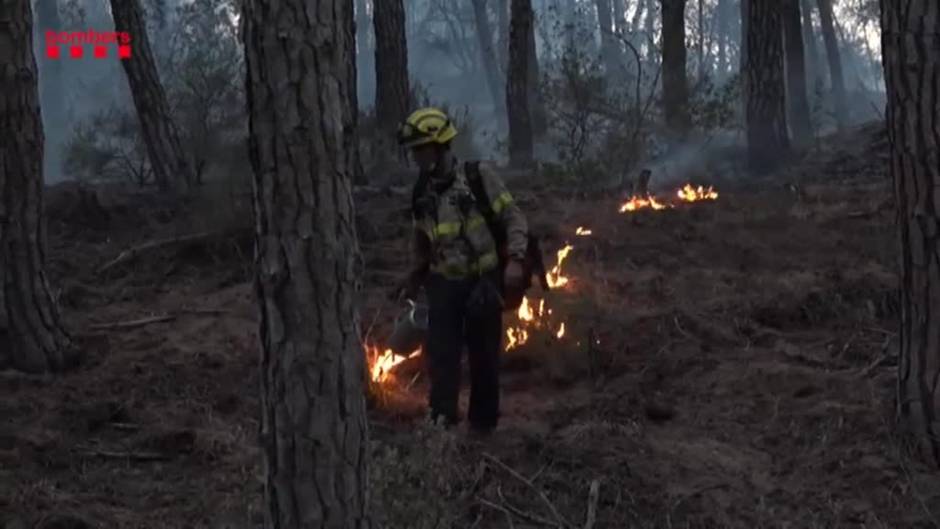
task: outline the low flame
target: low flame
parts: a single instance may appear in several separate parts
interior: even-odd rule
[[[556,334],[556,338],[560,339],[564,337],[565,333],[565,324],[566,323],[562,322],[559,329]]]
[[[710,186],[706,188],[702,186],[694,187],[691,184],[687,184],[677,191],[677,195],[680,200],[690,202],[694,202],[704,200],[714,200],[718,198],[718,193]]]
[[[420,348],[406,357],[395,355],[390,348],[383,351],[377,346],[367,346],[367,358],[372,382],[385,383],[392,377],[391,371],[394,367],[411,358],[415,358],[421,354]]]
[[[581,227],[576,228],[576,235],[581,236],[588,236],[592,235],[592,230]]]
[[[620,209],[620,213],[635,211],[639,209],[650,208],[654,210],[660,210],[672,207],[671,205],[659,201],[653,196],[650,195],[645,197],[635,196],[631,197],[628,201],[623,204]]]
[[[550,288],[556,288],[564,286],[568,283],[568,278],[562,275],[562,264],[570,252],[574,248],[570,244],[557,251],[557,260],[556,264],[547,275],[547,281]]]

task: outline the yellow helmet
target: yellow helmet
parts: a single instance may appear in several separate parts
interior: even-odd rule
[[[402,125],[399,132],[399,143],[405,147],[411,148],[430,143],[447,144],[457,135],[457,131],[446,114],[437,108],[428,107],[414,111],[405,121]]]

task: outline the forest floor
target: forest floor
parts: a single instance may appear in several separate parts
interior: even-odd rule
[[[938,527],[940,484],[934,471],[912,459],[894,432],[893,409],[896,367],[895,231],[884,134],[875,126],[827,139],[823,148],[771,178],[741,182],[701,178],[717,185],[719,199],[660,211],[620,212],[616,197],[567,197],[551,189],[514,187],[534,225],[549,235],[545,253],[573,245],[562,271],[570,283],[550,293],[543,329],[532,327],[529,342],[504,354],[503,423],[491,439],[424,427],[424,380],[400,373],[383,384],[371,410],[373,512],[383,528],[459,527],[732,528]],[[69,327],[89,354],[82,368],[55,378],[0,372],[0,528],[253,528],[261,526],[257,328],[250,274],[251,239],[243,196],[217,201],[236,211],[233,229],[158,249],[102,270],[123,251],[143,242],[212,228],[218,220],[200,224],[144,197],[98,198],[106,215],[89,214],[75,188],[62,185],[48,196],[50,275]],[[396,309],[384,297],[406,262],[405,199],[376,193],[357,202],[366,272],[361,318],[376,343],[386,336]],[[592,229],[591,236],[575,236],[577,226]],[[201,212],[223,210],[193,203]]]

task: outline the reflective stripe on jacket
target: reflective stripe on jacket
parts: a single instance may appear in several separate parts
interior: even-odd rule
[[[417,261],[429,264],[430,271],[455,279],[484,273],[497,267],[499,259],[496,243],[483,216],[477,207],[475,198],[467,182],[463,164],[454,161],[455,178],[451,186],[440,194],[436,199],[437,223],[431,214],[415,220],[416,236],[420,238],[415,244]],[[511,258],[524,259],[527,242],[527,224],[525,218],[501,180],[492,172],[481,166],[480,173],[494,212],[507,231],[507,253]]]

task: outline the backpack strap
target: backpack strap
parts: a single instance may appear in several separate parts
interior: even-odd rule
[[[492,235],[498,246],[502,246],[505,242],[507,237],[506,231],[497,217],[494,211],[482,178],[479,161],[467,161],[464,165],[466,179],[468,186],[473,194],[478,208],[485,220]]]

